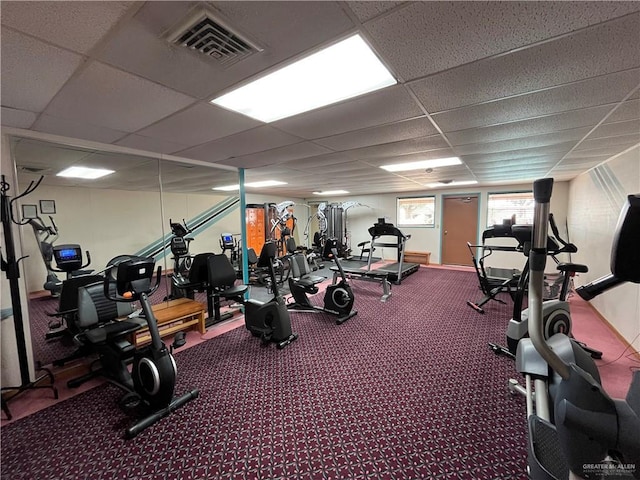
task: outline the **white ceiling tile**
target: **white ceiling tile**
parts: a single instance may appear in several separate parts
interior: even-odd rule
[[[550,87],[638,67],[640,66],[640,40],[637,35],[640,30],[640,14],[628,16],[530,48],[516,51],[509,54],[476,62],[419,80],[410,84],[412,89],[429,112],[433,113]]]
[[[394,8],[398,8],[404,5],[408,5],[408,2],[396,1],[350,1],[345,4],[357,17],[359,21],[364,22],[373,18]]]
[[[156,84],[97,62],[92,62],[88,67],[66,84],[47,108],[46,113],[51,115],[128,132],[136,131],[193,103],[194,99]]]
[[[32,126],[33,130],[74,138],[78,138],[105,143],[110,143],[126,135],[126,132],[116,130],[98,125],[93,125],[89,123],[42,114]]]
[[[224,160],[267,150],[297,143],[303,139],[281,131],[270,126],[262,126],[206,143],[202,145],[177,152],[180,156],[212,162],[218,162]]]
[[[329,171],[320,164],[313,166],[307,166],[305,169],[306,172],[326,174],[330,176],[341,177],[347,172],[358,172],[358,174],[363,174],[363,170],[367,169],[371,170],[371,167],[368,166],[359,162],[347,162],[341,163],[332,164]]]
[[[509,98],[454,110],[433,115],[434,121],[445,131],[458,130],[482,126],[492,125],[522,120],[534,117],[618,102],[636,86],[640,80],[640,69],[608,75],[534,93]]]
[[[146,137],[141,135],[134,134],[130,134],[113,143],[117,145],[153,152],[157,152],[161,154],[170,154],[187,148],[187,145],[166,141],[162,139]]]
[[[117,23],[136,2],[114,1],[99,2],[89,1],[58,2],[52,1],[4,1],[2,5],[2,24],[7,25],[36,37],[77,52],[88,53],[100,39]]]
[[[163,119],[149,127],[135,132],[141,135],[183,144],[188,147],[193,146],[224,137],[259,126],[263,124],[246,116],[224,109],[208,103],[199,103]]]
[[[97,55],[104,61],[201,99],[209,97],[232,85],[331,39],[353,28],[353,24],[336,2],[206,2],[221,14],[223,20],[233,28],[249,34],[264,50],[254,54],[228,67],[222,66],[215,60],[203,57],[188,49],[171,45],[166,41],[164,33],[185,17],[192,6],[199,2],[148,2],[117,32]],[[276,26],[286,21],[286,29]]]
[[[454,150],[458,155],[490,153],[504,151],[509,151],[546,146],[560,146],[557,148],[568,150],[586,135],[590,131],[589,127],[574,129],[562,130],[552,133],[523,137],[502,141],[455,146]]]
[[[580,161],[572,164],[573,163],[564,162],[556,166],[550,170],[550,175],[553,175],[557,172],[566,172],[575,173],[575,175],[582,173],[588,169],[593,167],[607,160],[609,158],[604,156],[597,159],[580,159]]]
[[[640,138],[637,136],[624,136],[620,137],[611,137],[604,139],[598,139],[588,142],[583,142],[578,148],[567,155],[567,158],[585,157],[589,157],[597,155],[607,155],[612,156],[630,147],[640,143]]]
[[[405,155],[424,152],[437,151],[438,155],[448,153],[444,156],[453,156],[453,151],[449,149],[448,145],[444,138],[440,135],[433,135],[428,137],[414,138],[407,140],[369,147],[365,147],[351,150],[344,152],[354,159],[360,159],[387,158],[395,156]]]
[[[341,133],[390,123],[422,115],[423,113],[411,97],[402,86],[392,86],[367,95],[360,96],[354,99],[325,107],[275,122],[274,125],[287,132],[309,139],[321,138]]]
[[[562,130],[595,125],[604,118],[606,114],[612,110],[613,105],[605,105],[566,112],[492,126],[476,128],[451,132],[445,132],[447,137],[453,146],[463,145],[473,143],[486,143],[554,132]]]
[[[397,122],[391,124],[378,126],[323,138],[316,140],[316,143],[324,145],[334,150],[345,150],[400,141],[420,137],[436,134],[438,132],[426,116]]]
[[[550,155],[556,157],[567,152],[571,144],[568,143],[566,146],[562,145],[559,147],[555,145],[529,149],[522,149],[515,151],[496,152],[488,154],[471,154],[463,156],[463,161],[470,164],[475,162],[508,160],[519,159],[533,159]]]
[[[621,103],[610,116],[606,118],[606,123],[617,122],[623,121],[630,120],[640,119],[640,100],[628,100],[628,101]]]
[[[368,164],[376,166],[409,162],[432,159],[453,157],[456,154],[449,148],[444,148],[442,149],[438,149],[405,155],[376,158],[370,157],[362,160]]]
[[[306,197],[315,189],[344,188],[355,193],[432,191],[422,185],[434,180],[476,178],[485,184],[527,182],[552,170],[555,178],[573,177],[595,162],[602,162],[635,140],[640,120],[640,77],[637,29],[639,2],[474,2],[359,2],[187,2],[136,2],[115,25],[121,4],[58,2],[54,5],[11,4],[13,23],[33,34],[23,34],[3,24],[2,33],[3,122],[26,127],[36,117],[33,128],[60,134],[208,161],[259,167],[255,173],[264,180],[274,176],[290,184],[273,190],[274,195]],[[422,79],[410,83],[429,108],[438,127],[430,123],[409,87],[402,84],[267,125],[225,112],[222,116],[212,113],[218,108],[200,101],[357,31],[361,30],[385,63],[406,80],[416,73]],[[222,18],[265,49],[225,69],[193,52],[166,44],[165,35],[191,8],[205,4],[220,13]],[[214,180],[235,183],[238,173],[163,164],[164,191],[209,193]],[[115,158],[112,164],[131,167],[94,186],[157,190],[157,169],[135,168],[128,160]],[[448,169],[391,174],[376,167],[381,164],[450,156],[459,153],[465,164]],[[43,168],[53,169],[59,156],[43,154]],[[108,10],[91,31],[92,13],[101,8]],[[88,59],[72,54],[66,47],[91,49]],[[605,122],[580,144],[576,144],[609,114]],[[44,11],[51,13],[47,20],[28,17]],[[61,62],[57,50],[67,56],[79,62]],[[45,115],[27,106],[41,102]],[[14,97],[25,105],[6,103]],[[627,72],[609,73],[635,67]]]
[[[463,161],[475,172],[480,172],[488,170],[500,170],[529,165],[533,166],[555,164],[562,159],[565,153],[557,153],[537,157],[517,158],[513,158],[507,157],[497,158],[492,155],[485,155],[465,156]]]
[[[300,159],[317,156],[331,151],[323,147],[310,142],[302,142],[295,144],[281,147],[261,152],[222,161],[218,163],[234,166],[240,168],[249,168],[280,163]]]
[[[29,129],[37,117],[35,113],[14,108],[2,107],[0,117],[2,125],[12,127]]]
[[[83,58],[75,54],[41,42],[25,35],[3,28],[2,33],[2,40],[0,44],[2,61],[1,66],[2,83],[1,96],[3,106],[35,112],[41,112],[82,62]],[[47,65],[45,70],[42,65]]]
[[[630,135],[634,134],[640,137],[640,119],[603,124],[598,127],[589,135],[588,139],[625,135]]]
[[[409,6],[364,24],[384,58],[388,59],[403,79],[410,80],[514,49],[636,11],[640,8],[632,2],[581,2],[578,8],[573,2],[415,2]]]
[[[323,167],[330,171],[331,171],[331,165],[353,161],[345,152],[335,152],[337,153],[332,153],[315,156],[307,158],[298,159],[281,163],[274,167],[275,169],[282,167],[300,170],[305,170],[309,168],[314,169],[319,167]]]

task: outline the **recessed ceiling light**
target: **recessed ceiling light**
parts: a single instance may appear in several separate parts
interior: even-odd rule
[[[84,167],[77,166],[73,166],[66,169],[56,174],[56,176],[75,178],[90,179],[96,179],[114,173],[114,170],[103,169]]]
[[[237,184],[233,185],[229,185],[218,187],[213,187],[212,190],[223,191],[230,191],[239,190],[239,185]]]
[[[337,195],[348,194],[349,192],[345,190],[331,190],[327,191],[314,191],[313,194],[316,195]]]
[[[390,172],[395,172],[442,167],[456,165],[463,163],[457,156],[437,159],[427,160],[405,163],[379,166],[381,168]]]
[[[288,184],[286,182],[271,180],[267,180],[263,181],[255,182],[245,183],[245,187],[251,187],[255,188],[268,187]],[[239,184],[230,185],[219,187],[215,187],[211,190],[231,191],[239,189]]]
[[[219,97],[210,102],[267,123],[311,110],[396,84],[396,80],[381,62],[360,35],[355,35],[348,38]]]
[[[432,188],[456,186],[470,185],[477,184],[478,182],[474,180],[470,180],[472,181],[448,181],[444,183],[442,182],[438,182],[426,184],[427,187]]]

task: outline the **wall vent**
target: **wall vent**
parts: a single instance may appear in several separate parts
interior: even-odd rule
[[[168,33],[167,37],[169,42],[194,51],[216,61],[223,66],[229,66],[263,49],[233,28],[225,21],[204,6],[200,6],[183,21]]]

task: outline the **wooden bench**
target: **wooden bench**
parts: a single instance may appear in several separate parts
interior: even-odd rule
[[[411,263],[416,263],[420,264],[429,265],[430,257],[430,252],[406,251],[405,250],[404,258],[404,262]]]
[[[206,333],[205,318],[206,306],[199,302],[189,299],[183,298],[181,299],[173,300],[152,306],[152,310],[157,321],[161,337],[169,336],[174,334],[179,331],[189,330],[195,327],[201,334]],[[131,343],[137,347],[151,342],[151,338],[147,327],[143,327],[132,334]]]

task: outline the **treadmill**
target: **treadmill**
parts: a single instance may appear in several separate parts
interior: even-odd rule
[[[397,262],[376,269],[374,271],[387,272],[389,281],[397,285],[401,284],[402,279],[415,272],[419,269],[420,264],[404,262],[405,247],[408,239],[410,239],[411,235],[405,235],[396,227],[392,224],[386,222],[384,218],[379,218],[377,222],[367,230],[371,236],[371,253],[377,247],[388,247],[397,249]],[[384,242],[379,239],[386,236],[387,237],[391,236],[396,237],[396,242]],[[371,270],[372,256],[370,254],[366,270]]]

